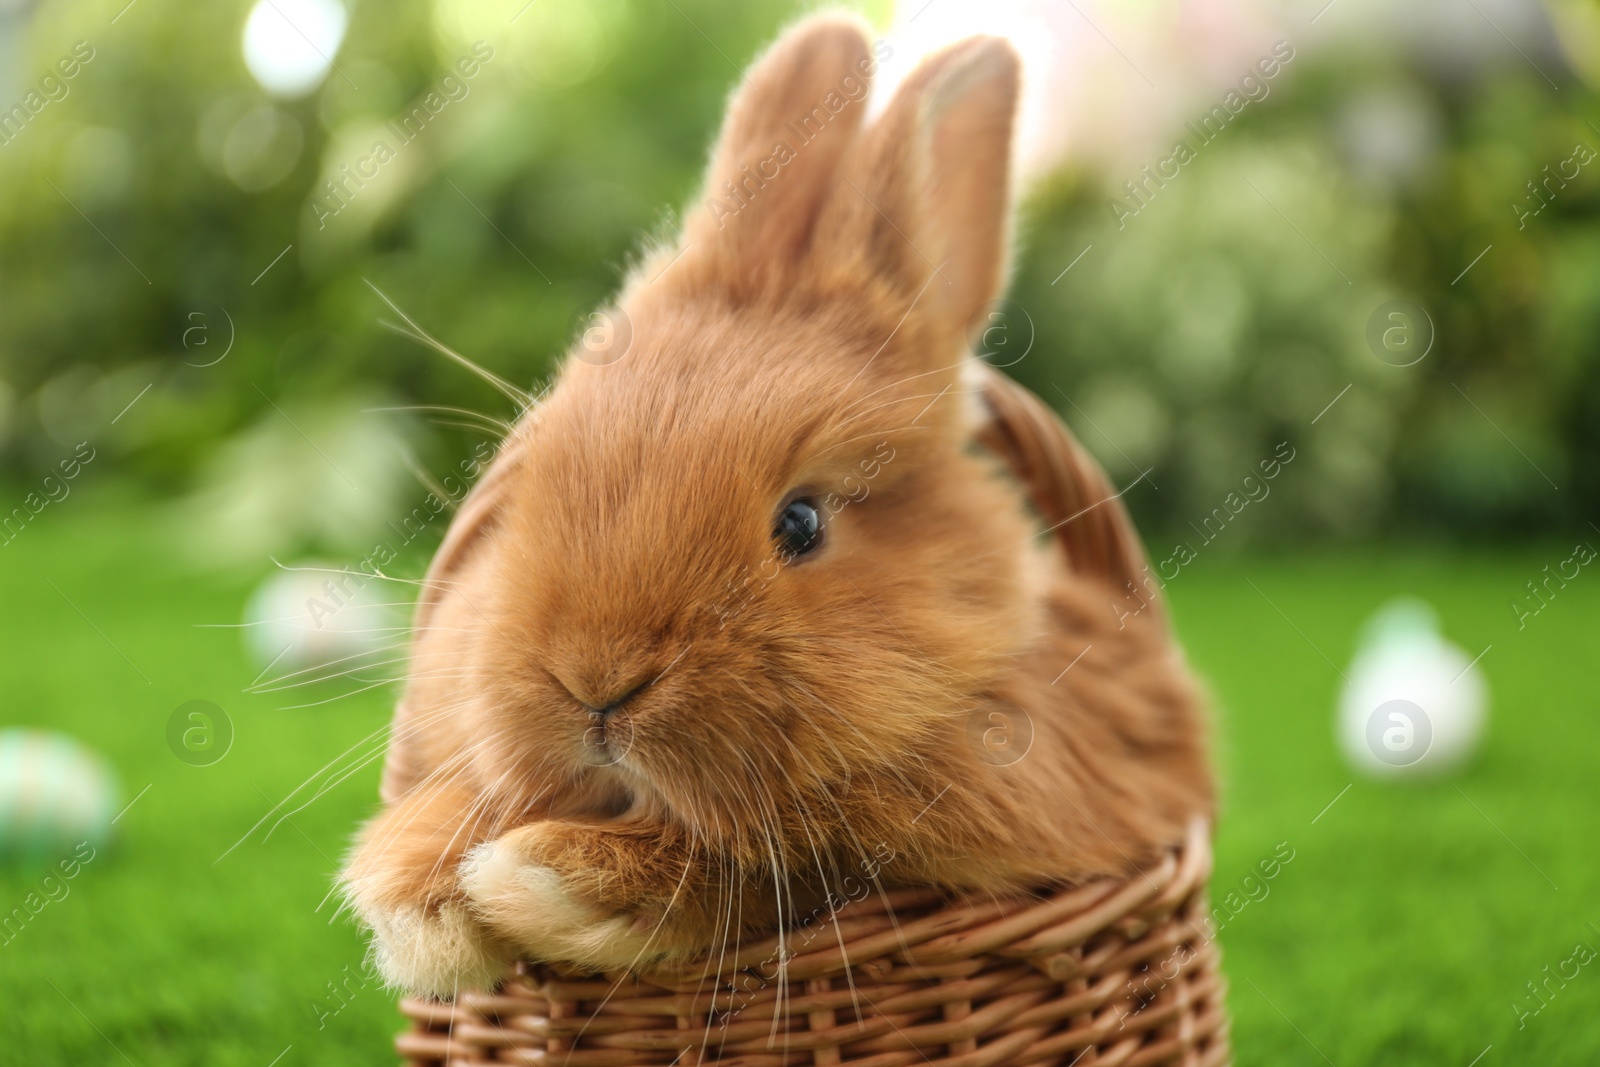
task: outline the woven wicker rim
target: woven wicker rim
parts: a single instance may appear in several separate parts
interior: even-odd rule
[[[396,1049],[412,1065],[507,1063],[601,1067],[714,1063],[758,1067],[845,1063],[859,1067],[993,1067],[1000,1064],[1211,1065],[1230,1061],[1218,950],[1208,934],[1205,887],[1211,864],[1208,829],[1197,822],[1181,845],[1154,867],[1123,881],[1100,881],[1025,899],[956,900],[932,890],[900,890],[850,903],[802,934],[790,934],[784,966],[776,936],[730,957],[627,975],[585,975],[543,964],[519,963],[496,993],[464,992],[454,1004],[408,999],[400,1005],[414,1029],[397,1037]]]

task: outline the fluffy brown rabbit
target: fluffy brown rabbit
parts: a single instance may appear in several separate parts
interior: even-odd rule
[[[1145,590],[1143,553],[1105,479],[1043,404],[972,356],[968,338],[1002,288],[1007,260],[1011,137],[1020,70],[1015,52],[999,38],[970,38],[924,61],[869,127],[862,99],[874,52],[856,20],[826,15],[799,23],[753,66],[732,101],[700,201],[676,241],[646,257],[618,297],[632,340],[614,361],[568,359],[552,392],[523,416],[454,522],[430,572],[418,611],[409,679],[392,731],[381,812],[365,829],[343,876],[347,899],[373,931],[376,961],[396,986],[437,995],[491,985],[515,955],[618,969],[734,945],[858,886],[932,885],[996,893],[1132,870],[1175,842],[1213,804],[1199,699],[1159,606],[1127,613],[1129,581]]]

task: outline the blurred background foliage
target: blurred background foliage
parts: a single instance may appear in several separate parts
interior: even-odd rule
[[[354,3],[325,78],[300,95],[263,89],[239,47],[251,4],[0,1],[0,108],[22,99],[81,40],[94,55],[0,150],[0,466],[22,494],[83,439],[98,449],[90,477],[121,480],[178,503],[173,519],[220,560],[263,563],[265,552],[351,552],[427,492],[404,468],[449,469],[494,425],[428,405],[510,417],[510,405],[482,381],[402,335],[382,295],[451,347],[524,387],[547,376],[583,314],[614,289],[631,256],[695,192],[705,152],[740,68],[801,6],[724,0],[406,0]],[[1485,0],[1483,17],[1429,3],[1400,10],[1346,0],[1314,24],[1285,15],[1297,56],[1245,110],[1133,216],[1119,220],[1110,202],[1183,132],[1170,126],[1112,152],[1065,151],[1030,176],[1009,316],[1034,338],[1011,371],[1055,405],[1122,485],[1148,474],[1128,499],[1154,545],[1185,537],[1283,440],[1297,458],[1228,545],[1382,536],[1530,538],[1599,521],[1600,166],[1584,166],[1537,215],[1520,221],[1515,205],[1581,144],[1600,147],[1599,111],[1584,83],[1597,61],[1592,6]],[[1395,298],[1423,306],[1437,336],[1422,363],[1396,368],[1368,348],[1368,317]],[[381,138],[395,150],[334,215],[324,183],[360,165]],[[1175,116],[1198,119],[1249,69],[1253,53],[1174,105]],[[1124,69],[1059,107],[1088,114],[1139,83]],[[446,102],[413,142],[396,137],[394,125],[432,91]],[[909,16],[885,0],[863,10],[886,33]],[[445,82],[480,41],[493,51],[473,76]],[[1129,2],[1116,24],[1120,37],[1151,5]]]
[[[1016,300],[1039,317],[1044,358],[1019,365],[1016,373],[1051,399],[1115,473],[1151,467],[1161,489],[1129,498],[1170,529],[1206,515],[1279,439],[1294,442],[1305,465],[1273,487],[1285,498],[1240,528],[1241,537],[1278,540],[1401,533],[1442,538],[1519,537],[1596,519],[1596,418],[1600,411],[1600,255],[1595,174],[1553,184],[1550,206],[1522,222],[1512,205],[1537,206],[1526,183],[1542,181],[1581,145],[1600,147],[1593,99],[1586,91],[1554,93],[1531,62],[1499,40],[1503,53],[1428,54],[1439,42],[1352,39],[1300,58],[1281,75],[1269,98],[1247,111],[1118,231],[1099,216],[1108,195],[1098,175],[1068,174],[1038,197]],[[1405,368],[1375,357],[1365,336],[1369,315],[1392,298],[1417,302],[1433,321],[1434,346],[1420,363]],[[1091,243],[1108,254],[1053,299],[1054,271]],[[1543,68],[1574,84],[1561,52],[1524,42]],[[1048,382],[1077,391],[1078,412]],[[1347,384],[1352,390],[1318,418]]]

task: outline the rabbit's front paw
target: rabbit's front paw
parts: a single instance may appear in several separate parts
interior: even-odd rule
[[[510,961],[510,953],[495,942],[462,903],[446,902],[431,909],[411,908],[377,908],[364,911],[363,917],[372,930],[372,960],[388,984],[416,995],[447,999],[466,989],[489,990],[498,982]]]
[[[476,915],[490,928],[535,959],[577,963],[602,968],[628,968],[650,957],[658,922],[648,910],[631,910],[602,902],[596,890],[606,873],[595,868],[596,854],[574,837],[602,832],[560,823],[540,823],[520,828],[474,849],[460,866],[460,882]]]

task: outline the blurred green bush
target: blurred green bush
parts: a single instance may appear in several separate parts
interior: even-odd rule
[[[355,5],[335,73],[303,100],[272,100],[249,76],[238,47],[248,5],[113,2],[13,8],[0,44],[23,59],[1,83],[3,107],[83,40],[94,56],[0,152],[0,464],[25,479],[89,437],[111,470],[164,491],[189,490],[218,454],[255,455],[264,423],[367,395],[507,416],[509,405],[487,385],[381,323],[393,319],[374,286],[445,343],[518,384],[538,381],[573,336],[578,316],[613,289],[630,253],[694,191],[706,147],[741,66],[801,6],[714,0],[564,4],[454,0]],[[1038,335],[1012,371],[1056,406],[1123,485],[1150,472],[1128,499],[1156,543],[1191,532],[1283,440],[1298,456],[1231,544],[1414,531],[1441,536],[1519,536],[1600,519],[1600,356],[1600,167],[1586,167],[1535,217],[1520,221],[1510,203],[1583,142],[1600,147],[1599,111],[1581,91],[1555,94],[1517,56],[1461,76],[1400,49],[1333,48],[1309,54],[1121,228],[1108,204],[1125,177],[1067,168],[1032,191],[1012,299]],[[1365,340],[1370,315],[1394,298],[1422,305],[1437,336],[1425,361],[1402,369],[1378,359]],[[424,464],[446,465],[492,427],[446,411],[418,447]],[[431,91],[448,101],[413,141],[395,128]],[[299,549],[344,548],[323,524],[299,523]],[[475,54],[476,73],[445,84]]]

